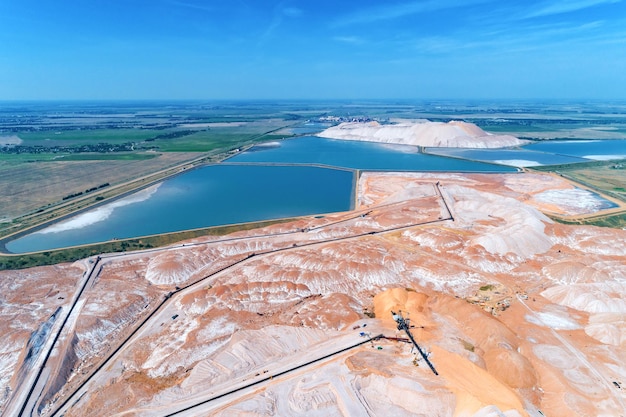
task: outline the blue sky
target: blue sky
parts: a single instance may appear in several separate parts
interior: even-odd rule
[[[396,1],[254,0],[1,0],[0,5],[0,100],[25,99],[363,99],[373,98],[428,99],[496,99],[501,98],[560,99],[626,99],[626,0],[540,0],[536,1],[444,0]]]

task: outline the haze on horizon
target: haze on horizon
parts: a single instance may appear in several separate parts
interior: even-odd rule
[[[524,2],[486,0],[358,1],[236,0],[228,3],[211,0],[121,0],[85,2],[77,0],[9,0],[0,2],[0,100],[133,99],[338,99],[395,98],[490,99],[525,98],[592,99],[609,100],[626,98],[626,2],[619,0],[535,0]]]

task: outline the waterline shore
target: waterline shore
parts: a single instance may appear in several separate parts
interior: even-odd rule
[[[196,168],[220,162],[231,156],[232,149],[215,154],[203,155],[151,174],[104,189],[99,192],[66,202],[62,202],[40,212],[26,214],[14,220],[15,225],[0,231],[0,253],[9,256],[13,254],[7,251],[5,246],[8,242],[43,229],[51,225],[88,211],[108,204],[131,195]],[[252,145],[245,146],[238,149],[246,149]]]
[[[355,171],[313,166],[289,166],[269,164],[235,164],[219,163],[211,164],[188,171],[185,175],[163,181],[157,190],[153,187],[130,196],[78,215],[38,231],[7,242],[4,248],[6,252],[19,253],[46,251],[66,247],[103,242],[115,239],[121,240],[208,227],[340,212],[352,209],[354,205]],[[153,194],[149,195],[145,192],[152,190]]]

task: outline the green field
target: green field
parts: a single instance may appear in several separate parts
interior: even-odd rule
[[[592,219],[587,223],[594,225],[603,227],[618,228],[622,228],[620,229],[626,228],[626,213],[616,214],[617,215],[608,216],[596,219]]]
[[[188,136],[171,140],[155,140],[152,144],[157,147],[159,151],[166,152],[208,152],[220,149],[233,149],[249,143],[275,140],[279,138],[289,137],[289,135],[279,135],[265,134],[266,130],[262,129],[255,131],[247,131],[237,128],[229,128],[233,131],[225,131],[225,129],[204,131],[198,132]]]
[[[43,154],[0,154],[0,170],[2,170],[2,165],[6,166],[10,163],[43,162],[47,161],[49,162],[76,161],[105,160],[138,161],[152,159],[159,155],[155,153],[147,153],[95,153],[73,154],[41,153]]]
[[[594,218],[591,218],[573,221],[568,221],[561,218],[551,217],[554,220],[560,223],[566,224],[577,225],[591,225],[595,226],[613,228],[622,229],[626,228],[626,213],[620,213],[611,215]]]
[[[65,161],[79,161],[102,160],[136,161],[140,161],[152,159],[158,157],[159,155],[155,153],[108,153],[106,154],[72,154],[64,155],[62,159]]]
[[[58,158],[59,155],[52,153],[28,154],[14,154],[0,153],[0,171],[4,165],[4,167],[8,167],[8,166],[22,163],[26,163],[46,161],[52,161]]]
[[[16,135],[24,141],[22,145],[39,146],[68,145],[80,145],[94,143],[110,143],[114,144],[118,143],[137,142],[145,140],[163,133],[163,131],[159,130],[135,128],[123,128],[119,129],[105,128],[82,130],[51,130],[31,132],[17,132]]]

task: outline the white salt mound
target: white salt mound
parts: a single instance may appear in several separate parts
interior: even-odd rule
[[[566,306],[574,309],[591,313],[607,313],[626,314],[626,300],[622,298],[622,294],[626,293],[626,283],[616,282],[605,282],[601,283],[575,284],[562,285],[551,287],[543,291],[541,295],[554,303]]]
[[[382,125],[377,122],[364,123],[360,122],[348,122],[329,128],[317,135],[321,137],[348,140],[352,140],[399,144],[417,146],[438,147],[475,148],[498,148],[518,146],[528,143],[509,135],[493,135],[486,132],[474,124],[460,121],[451,121],[447,123],[424,121],[418,122],[405,122],[394,124]]]

